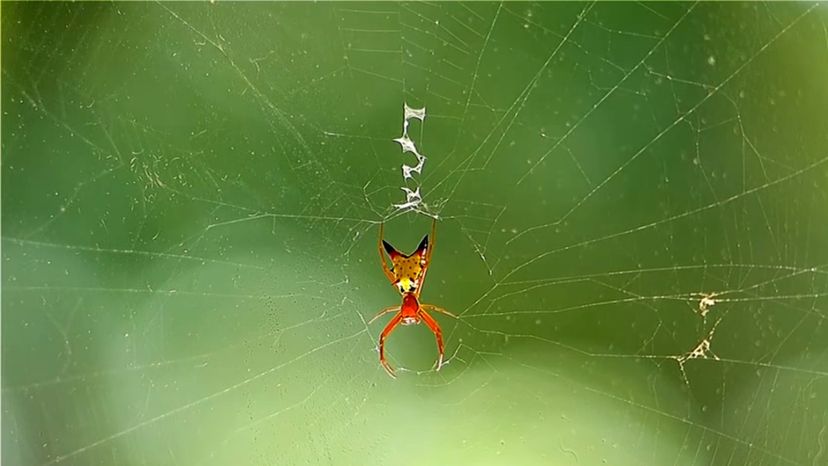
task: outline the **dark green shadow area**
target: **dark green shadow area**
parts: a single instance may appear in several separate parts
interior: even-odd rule
[[[24,465],[527,464],[827,464],[828,456],[828,13],[825,5],[809,4],[241,3],[117,3],[59,4],[2,2],[2,463]],[[435,372],[435,339],[424,325],[398,327],[386,347],[399,378],[391,380],[378,363],[377,338],[388,318],[367,324],[376,312],[401,301],[380,270],[376,239],[382,220],[389,242],[409,253],[429,228],[427,213],[439,216],[434,256],[421,299],[459,314],[458,320],[440,314],[448,365]],[[412,121],[408,133],[426,159],[422,173],[404,182],[400,167],[417,161],[400,150],[404,103],[427,111],[424,122]],[[419,210],[402,212],[393,206],[407,200],[401,187],[421,190]]]

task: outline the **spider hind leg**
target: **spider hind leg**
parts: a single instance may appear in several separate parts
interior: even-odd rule
[[[440,327],[436,320],[425,311],[421,311],[419,314],[424,323],[426,324],[435,336],[439,354],[436,371],[439,371],[443,364],[444,354],[444,345],[442,337],[442,332]]]
[[[385,341],[402,319],[402,314],[397,314],[391,319],[381,333],[379,341],[379,350],[380,362],[386,371],[392,378],[396,378],[394,370],[387,361],[385,357],[384,347]]]

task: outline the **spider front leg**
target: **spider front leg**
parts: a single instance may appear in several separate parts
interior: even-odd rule
[[[395,283],[396,279],[393,273],[389,268],[386,261],[384,249],[383,239],[384,223],[381,223],[379,230],[378,249],[379,253],[384,274],[391,283]]]
[[[427,272],[431,264],[431,259],[436,242],[436,218],[432,220],[432,225],[430,235],[426,237],[428,241],[423,261],[422,272],[420,279],[420,285],[416,292],[418,299],[422,292],[423,284],[424,284]]]
[[[402,320],[402,314],[398,312],[388,323],[381,333],[379,341],[379,350],[380,362],[387,372],[392,378],[396,378],[393,368],[388,363],[386,360],[384,350],[384,344],[386,339],[395,328]],[[391,312],[387,310],[383,312]]]
[[[432,255],[434,247],[436,243],[436,218],[432,218],[432,223],[429,241],[430,244],[426,253],[426,262],[430,265]]]
[[[443,363],[444,353],[444,346],[441,328],[434,318],[429,315],[426,311],[421,309],[418,313],[419,316],[422,320],[429,328],[435,336],[438,348],[439,356],[436,370],[439,371]]]

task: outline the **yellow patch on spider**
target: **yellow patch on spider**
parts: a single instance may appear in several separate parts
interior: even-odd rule
[[[411,292],[415,291],[419,285],[419,279],[423,270],[420,255],[414,255],[410,257],[402,257],[398,256],[394,262],[393,272],[397,281],[397,285],[401,292]]]

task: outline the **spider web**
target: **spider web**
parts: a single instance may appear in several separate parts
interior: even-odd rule
[[[826,295],[828,291],[828,117],[828,30],[825,7],[817,4],[557,4],[490,3],[306,4],[3,4],[2,108],[3,185],[2,461],[9,464],[515,464],[823,464],[828,456]],[[402,250],[411,250],[431,225],[427,214],[439,217],[434,258],[422,299],[460,315],[456,321],[440,315],[449,363],[436,373],[434,339],[424,326],[399,327],[387,347],[401,378],[390,380],[377,362],[376,340],[383,323],[366,324],[377,311],[400,300],[379,271],[377,227],[384,220],[387,239]],[[412,119],[407,133],[425,159],[421,172],[403,180],[401,167],[419,162],[392,140],[402,137],[403,104],[427,110],[424,120]],[[408,199],[401,188],[420,189],[415,210],[395,208]]]

